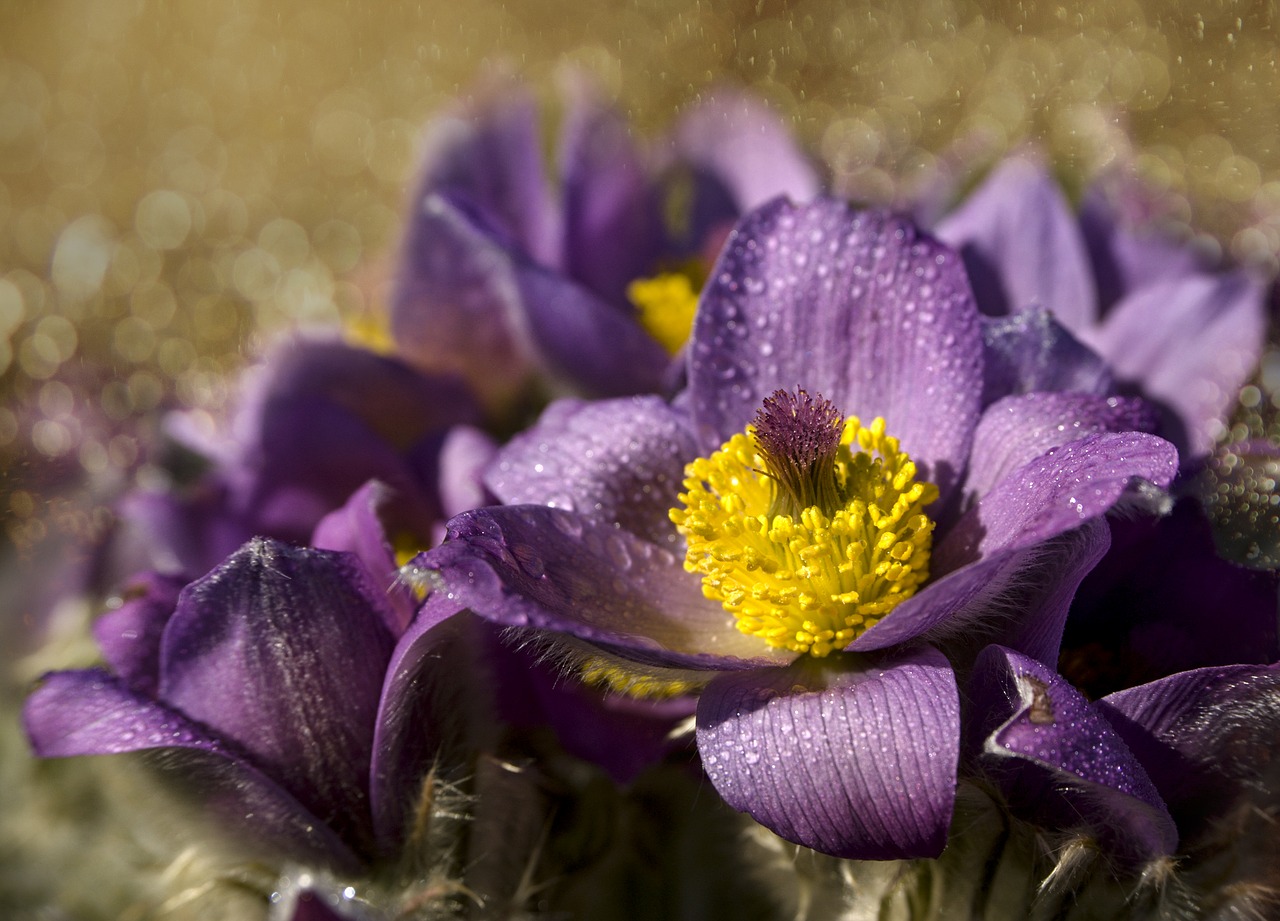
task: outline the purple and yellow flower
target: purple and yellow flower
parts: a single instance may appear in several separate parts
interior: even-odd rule
[[[528,387],[600,397],[659,391],[668,387],[670,357],[687,339],[699,284],[721,240],[742,213],[781,193],[805,199],[817,192],[816,175],[776,116],[754,99],[724,90],[685,114],[668,139],[645,149],[634,139],[622,118],[582,81],[572,82],[559,145],[555,189],[550,185],[543,164],[536,109],[527,94],[509,84],[452,117],[439,118],[431,127],[392,293],[390,325],[397,349],[417,366],[460,373],[493,407],[528,398]]]
[[[963,255],[981,312],[988,316],[988,337],[1008,337],[1010,329],[1034,328],[1039,335],[1030,337],[1051,354],[1050,363],[1072,389],[1101,393],[1114,381],[1133,389],[1162,409],[1161,432],[1177,445],[1185,463],[1206,456],[1224,430],[1223,420],[1259,360],[1265,340],[1265,288],[1262,280],[1245,270],[1213,271],[1193,248],[1164,237],[1141,216],[1140,192],[1132,185],[1108,189],[1101,183],[1088,190],[1077,218],[1042,163],[1017,156],[1001,163],[976,191],[937,224],[937,235]],[[1103,359],[1105,369],[1080,354],[1080,342]]]
[[[999,632],[1001,642],[1032,658],[1056,650],[1071,594],[1109,542],[1102,516],[1134,487],[1166,487],[1178,469],[1174,446],[1148,433],[1155,414],[1140,400],[1087,393],[1013,392],[984,403],[984,344],[980,318],[960,256],[902,219],[824,199],[802,207],[779,199],[748,215],[731,234],[702,295],[687,355],[687,388],[671,405],[656,397],[552,404],[538,423],[499,450],[485,480],[504,505],[467,512],[450,522],[448,541],[420,561],[438,571],[445,596],[498,623],[556,637],[565,663],[588,680],[640,695],[698,693],[697,742],[707,774],[726,801],[787,838],[837,856],[876,858],[937,855],[946,841],[955,796],[962,710],[946,638]]]

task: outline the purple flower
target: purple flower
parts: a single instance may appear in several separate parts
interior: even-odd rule
[[[1173,446],[1142,431],[1156,420],[1140,401],[1087,394],[1039,392],[1011,395],[983,409],[984,349],[979,315],[959,256],[903,220],[825,199],[801,207],[778,200],[748,215],[730,237],[702,296],[687,359],[688,388],[672,406],[655,397],[553,404],[536,425],[501,448],[486,477],[490,490],[507,505],[468,512],[450,522],[448,541],[421,561],[439,571],[447,597],[500,624],[559,635],[567,668],[634,694],[698,691],[697,742],[706,771],[725,799],[783,836],[834,855],[877,858],[936,855],[943,848],[953,807],[960,742],[960,704],[953,668],[935,643],[962,630],[1001,631],[1002,641],[1029,657],[1056,650],[1071,593],[1107,546],[1103,514],[1137,482],[1168,485],[1178,466]]]
[[[253,539],[205,577],[186,585],[170,576],[144,576],[121,606],[98,619],[93,630],[109,667],[48,674],[26,703],[23,721],[37,756],[46,757],[144,752],[151,765],[241,837],[253,856],[273,864],[293,860],[351,873],[369,861],[396,853],[430,759],[470,730],[467,713],[479,700],[452,692],[466,670],[446,676],[429,660],[458,655],[466,619],[451,618],[456,607],[430,602],[407,628],[400,613],[354,555]]]
[[[1100,393],[1112,375],[1164,409],[1161,431],[1177,445],[1185,462],[1208,454],[1222,428],[1222,420],[1260,357],[1265,333],[1264,288],[1260,280],[1243,271],[1206,271],[1190,248],[1177,245],[1121,215],[1137,194],[1131,189],[1107,195],[1099,185],[1087,193],[1078,218],[1072,214],[1062,193],[1039,161],[1015,157],[999,165],[979,188],[937,226],[938,237],[962,252],[981,312],[998,319],[988,323],[988,335],[1004,341],[997,351],[1009,354],[1010,327],[1029,335],[1012,337],[1024,344],[1013,352],[1023,358],[1033,342],[1050,354],[1050,369],[1072,389]],[[1081,354],[1081,342],[1105,360],[1105,371]]]
[[[493,406],[527,398],[530,383],[597,397],[659,391],[668,372],[670,355],[687,335],[700,274],[737,216],[780,192],[807,199],[817,191],[816,177],[776,117],[755,100],[724,90],[684,115],[669,139],[647,150],[637,143],[620,116],[581,81],[571,83],[556,167],[558,186],[553,192],[544,173],[536,109],[526,92],[508,85],[431,127],[392,295],[391,327],[399,351],[420,367],[458,372]],[[658,276],[645,287],[631,285]]]

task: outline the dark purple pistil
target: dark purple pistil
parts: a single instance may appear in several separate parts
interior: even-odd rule
[[[769,512],[770,516],[782,514],[797,518],[804,509],[815,506],[829,513],[843,505],[843,491],[837,479],[836,462],[844,421],[843,416],[832,403],[820,395],[811,395],[802,388],[792,392],[778,390],[765,400],[753,420],[755,443],[765,463],[765,472],[775,483],[774,495]]]

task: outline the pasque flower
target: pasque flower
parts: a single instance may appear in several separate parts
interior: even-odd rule
[[[582,79],[570,80],[553,189],[545,175],[535,107],[526,92],[509,84],[431,125],[393,286],[390,323],[396,346],[409,361],[429,369],[457,371],[496,408],[524,398],[529,385],[592,396],[613,396],[661,390],[674,352],[687,337],[697,287],[714,250],[740,214],[779,193],[807,199],[817,191],[816,175],[776,116],[756,100],[723,89],[684,115],[668,139],[643,148],[619,115]]]
[[[703,292],[687,356],[688,387],[671,405],[656,397],[553,404],[536,425],[499,450],[486,481],[505,506],[473,510],[452,520],[447,541],[420,561],[439,572],[444,595],[497,622],[550,636],[571,670],[631,693],[698,692],[697,742],[707,774],[726,800],[785,837],[835,855],[872,858],[935,855],[943,848],[953,807],[961,731],[956,678],[942,648],[962,629],[999,631],[1002,642],[1031,658],[1056,649],[1071,592],[1108,545],[1102,515],[1136,485],[1167,486],[1178,468],[1173,445],[1146,432],[1156,416],[1139,400],[1085,393],[1015,392],[984,401],[984,345],[979,316],[960,256],[901,219],[823,199],[804,207],[777,199],[747,216],[730,236]]]
[[[470,729],[459,700],[443,692],[461,675],[445,676],[427,663],[457,642],[454,607],[428,604],[410,624],[354,553],[295,547],[254,538],[206,576],[184,585],[181,579],[157,574],[140,578],[122,604],[96,621],[94,632],[109,667],[48,674],[26,703],[23,720],[37,755],[47,757],[147,752],[154,768],[200,798],[203,808],[239,836],[250,857],[274,865],[293,860],[350,874],[399,848],[425,771],[443,743]]]
[[[1087,191],[1078,216],[1072,213],[1062,192],[1042,164],[1026,156],[1010,158],[997,166],[979,188],[937,224],[937,235],[963,255],[980,310],[990,318],[987,335],[998,339],[1010,329],[1036,325],[1062,382],[1083,364],[1090,369],[1069,382],[1072,389],[1102,391],[1114,381],[1132,387],[1162,409],[1161,432],[1178,446],[1185,462],[1202,458],[1211,450],[1230,406],[1260,358],[1265,333],[1265,290],[1261,279],[1244,270],[1214,271],[1190,247],[1161,236],[1158,228],[1142,218],[1142,195],[1134,184],[1098,183]],[[1105,369],[1081,356],[1078,343],[1086,345],[1105,361]]]

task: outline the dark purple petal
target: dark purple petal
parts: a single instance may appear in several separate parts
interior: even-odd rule
[[[367,785],[375,718],[385,668],[394,643],[387,625],[392,619],[381,590],[369,584],[364,568],[350,555],[292,547],[255,539],[231,557],[222,567],[184,589],[162,640],[160,699],[242,747],[260,767],[359,847],[368,842]]]
[[[719,603],[703,597],[699,576],[685,572],[678,555],[610,524],[552,507],[525,505],[479,509],[454,518],[449,525],[449,541],[420,559],[421,565],[437,570],[454,599],[486,618],[505,625],[563,632],[603,647],[617,650],[628,659],[661,667],[714,669],[774,665],[792,658],[737,630],[732,617]]]
[[[1170,437],[1186,455],[1199,456],[1210,451],[1230,407],[1260,358],[1265,334],[1264,289],[1260,282],[1243,271],[1215,276],[1203,275],[1146,286],[1118,303],[1100,328],[1084,337],[1110,364],[1117,378],[1138,384],[1145,396],[1169,406],[1181,431],[1170,428]]]
[[[758,99],[744,92],[729,88],[718,88],[709,98],[686,113],[677,126],[673,141],[676,160],[693,168],[696,172],[716,178],[732,194],[738,213],[745,213],[778,196],[785,196],[796,202],[807,202],[818,194],[820,186],[816,171],[797,145],[791,133],[778,115]]]
[[[1061,190],[1042,166],[1022,157],[1005,160],[964,203],[937,225],[938,237],[961,252],[970,277],[980,311],[996,317],[1035,307],[1051,312],[1066,328],[1077,333],[1095,323],[1097,311],[1095,290],[1083,238]]]
[[[1280,665],[1243,665],[1196,669],[1106,696],[1096,705],[1147,768],[1157,788],[1168,803],[1185,835],[1197,834],[1206,824],[1227,820],[1242,791],[1260,787],[1276,776],[1277,760],[1276,738],[1280,728]]]
[[[642,328],[631,310],[608,303],[585,288],[556,273],[526,263],[518,268],[515,280],[523,302],[529,332],[545,371],[554,379],[590,397],[611,397],[658,390],[671,360],[661,345]]]
[[[731,237],[704,292],[695,323],[689,366],[691,406],[703,450],[713,449],[747,425],[765,397],[777,389],[803,388],[829,399],[842,412],[865,421],[883,415],[889,431],[945,494],[954,486],[965,465],[982,392],[982,340],[967,280],[955,254],[902,220],[876,212],[858,212],[842,202],[824,199],[802,208],[777,200],[746,217]]]
[[[1109,523],[1114,539],[1112,550],[1082,584],[1068,622],[1060,671],[1091,696],[1098,697],[1111,691],[1189,669],[1206,666],[1272,662],[1280,658],[1277,616],[1277,586],[1280,574],[1253,571],[1224,560],[1216,553],[1210,526],[1196,502],[1186,498],[1160,519],[1118,517]]]
[[[610,304],[624,305],[626,288],[633,279],[655,273],[663,242],[663,225],[656,191],[627,125],[619,113],[599,99],[585,81],[572,78],[561,150],[561,171],[564,199],[564,272]]]
[[[220,476],[210,476],[186,489],[158,491],[139,489],[124,495],[119,504],[117,525],[112,535],[102,566],[108,574],[104,583],[114,586],[140,572],[150,570],[188,576],[208,572],[258,531],[249,513],[234,506],[229,485]]]
[[[93,624],[93,635],[106,661],[125,684],[141,693],[154,695],[158,686],[161,640],[164,629],[173,613],[179,593],[188,580],[179,576],[148,573],[134,579],[124,590],[124,599],[118,607],[103,614]]]
[[[951,649],[996,638],[1020,650],[1055,656],[1073,592],[1107,547],[1106,525],[1096,519],[1042,543],[1013,550],[1002,550],[939,577],[903,603],[847,647],[852,651],[882,650],[923,636],[947,640]]]
[[[441,193],[466,202],[515,239],[527,254],[546,265],[559,265],[559,227],[544,171],[537,111],[530,94],[518,87],[504,82],[482,94],[480,101],[456,113],[438,118],[429,126],[414,199],[415,213],[431,195]],[[404,246],[407,257],[414,257],[430,229],[411,220]]]
[[[384,852],[395,853],[407,832],[413,807],[421,800],[423,778],[434,766],[440,779],[461,780],[460,773],[471,769],[466,751],[494,722],[488,706],[483,669],[476,653],[471,614],[459,614],[461,605],[438,592],[427,599],[391,655],[379,706],[371,769],[371,805],[378,842]]]
[[[515,398],[536,366],[535,351],[522,318],[524,310],[514,279],[515,255],[458,202],[434,193],[420,200],[417,212],[410,216],[410,226],[391,298],[391,330],[399,352],[417,367],[460,375],[488,402],[502,404]]]
[[[1054,825],[1083,823],[1112,849],[1118,859],[1131,866],[1175,852],[1178,841],[1178,831],[1164,803],[1142,766],[1102,714],[1065,680],[1041,663],[1001,646],[989,646],[976,661],[971,696],[984,724],[1000,723],[985,737],[984,751],[996,768],[998,780],[1015,807],[1050,817]]]
[[[317,862],[350,871],[361,863],[333,830],[283,788],[221,740],[180,713],[131,688],[100,669],[49,674],[27,700],[23,714],[24,727],[39,758],[149,751],[151,763],[166,773],[191,796],[199,798],[202,809],[218,817],[256,853],[271,860],[286,858]]]
[[[1153,407],[1138,399],[1070,393],[1035,392],[1021,396],[1007,397],[987,408],[976,428],[965,491],[968,496],[982,497],[1006,476],[1050,449],[1101,432],[1154,431],[1158,417]]]
[[[1037,391],[1077,392],[1104,395],[1114,391],[1114,380],[1110,370],[1100,356],[1077,340],[1047,312],[1037,309],[1030,309],[1006,316],[981,318],[985,347],[983,404],[988,405],[1001,397]]]
[[[567,399],[550,405],[535,426],[518,435],[503,447],[485,475],[486,484],[503,504],[539,504],[575,511],[600,521],[615,524],[651,542],[674,550],[677,535],[667,512],[677,504],[685,464],[697,455],[696,443],[683,417],[657,397],[637,397],[590,403]]]
[[[959,740],[959,704],[954,673],[939,651],[925,648],[895,659],[876,661],[840,656],[825,661],[729,674],[714,679],[699,699],[696,737],[705,769],[722,797],[784,838],[841,858],[878,859],[938,856],[944,846],[954,804]]]
[[[1160,488],[1167,487],[1177,472],[1177,455],[1172,445],[1156,436],[1135,432],[1103,432],[1055,447],[1007,475],[958,521],[936,546],[933,563],[935,573],[946,573],[996,552],[1033,545],[1106,513],[1136,481],[1146,481]]]

